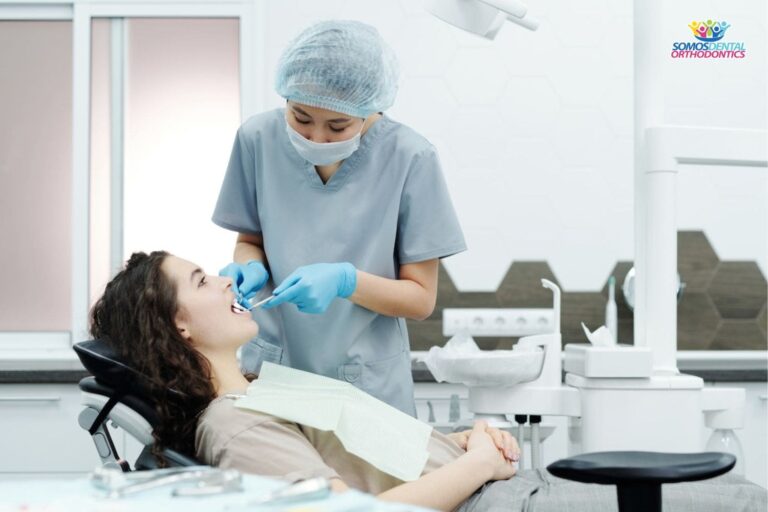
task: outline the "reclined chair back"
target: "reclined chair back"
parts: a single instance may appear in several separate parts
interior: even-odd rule
[[[115,447],[106,423],[109,419],[145,446],[134,465],[135,469],[152,469],[158,466],[151,452],[155,442],[152,433],[159,421],[155,409],[155,404],[147,390],[144,376],[120,358],[105,340],[89,340],[74,345],[74,349],[83,365],[93,376],[82,379],[79,384],[82,393],[84,409],[80,414],[78,419],[80,426],[91,434],[103,464],[118,465],[125,471],[131,470],[129,463],[120,457]],[[170,449],[164,449],[161,453],[171,466],[188,466],[201,465],[194,458]]]

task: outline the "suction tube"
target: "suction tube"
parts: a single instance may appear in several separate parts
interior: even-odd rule
[[[543,287],[550,289],[553,293],[554,326],[554,333],[560,334],[560,322],[561,300],[561,291],[559,287],[553,282],[542,278],[541,281]]]

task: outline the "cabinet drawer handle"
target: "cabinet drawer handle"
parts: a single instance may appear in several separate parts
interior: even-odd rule
[[[25,397],[21,396],[17,397],[6,397],[0,396],[0,402],[57,402],[61,401],[61,397],[59,396],[43,397],[45,396],[33,396]]]

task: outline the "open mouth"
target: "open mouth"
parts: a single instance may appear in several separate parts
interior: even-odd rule
[[[231,311],[236,314],[243,314],[248,312],[249,311],[237,302],[237,298],[234,298],[232,303],[230,307]]]

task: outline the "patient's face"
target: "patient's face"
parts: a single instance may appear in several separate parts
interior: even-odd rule
[[[184,337],[190,340],[195,347],[206,351],[222,349],[237,348],[258,334],[258,326],[249,313],[237,313],[232,307],[235,296],[231,288],[231,278],[208,275],[194,263],[171,255],[166,258],[162,265],[162,269],[176,284],[179,310],[176,323]]]

